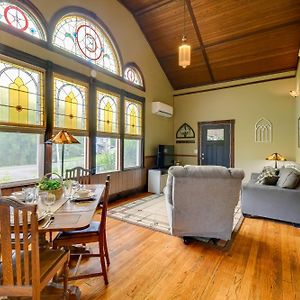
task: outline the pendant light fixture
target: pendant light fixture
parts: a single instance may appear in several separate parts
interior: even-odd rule
[[[183,0],[184,8],[184,25],[183,32],[182,43],[179,47],[179,66],[181,66],[184,68],[185,68],[190,65],[191,59],[191,46],[187,44],[186,32],[186,22],[185,17],[186,11],[185,13],[186,7],[185,0]]]

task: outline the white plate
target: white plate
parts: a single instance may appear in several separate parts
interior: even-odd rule
[[[21,191],[17,192],[15,192],[11,193],[11,197],[12,196],[18,200],[22,201],[25,200],[25,194]]]
[[[75,194],[73,197],[72,201],[91,201],[95,200],[95,194],[91,191],[87,196],[81,197],[76,193]]]

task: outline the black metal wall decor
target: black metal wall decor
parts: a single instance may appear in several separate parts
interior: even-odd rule
[[[195,133],[192,127],[186,123],[183,123],[179,128],[176,133],[176,139],[181,139],[175,142],[178,143],[195,143],[195,140],[189,140],[191,139],[195,139]],[[184,139],[186,140],[183,140]]]

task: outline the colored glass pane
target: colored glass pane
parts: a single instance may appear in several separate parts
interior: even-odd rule
[[[84,85],[77,84],[55,77],[54,82],[55,91],[54,108],[54,123],[56,128],[63,128],[81,130],[86,130],[87,128],[86,107],[87,89]]]
[[[42,72],[16,65],[12,63],[0,60],[0,123],[27,126],[25,125],[34,126],[43,126],[43,76]]]
[[[139,71],[135,68],[131,66],[130,66],[126,68],[124,72],[124,79],[136,85],[143,87],[143,82],[142,77]]]
[[[119,133],[119,108],[120,96],[102,90],[98,90],[97,93],[97,130],[101,132],[110,133]]]
[[[75,55],[89,62],[118,75],[121,73],[118,55],[107,33],[101,28],[89,20],[81,16],[70,15],[63,17],[57,24],[53,36],[53,44],[58,47]]]
[[[4,1],[0,3],[0,22],[4,23],[13,28],[30,35],[34,37],[42,40],[46,40],[46,36],[42,26],[35,15],[31,11],[16,4],[16,1]]]
[[[131,135],[142,135],[142,106],[140,103],[126,99],[125,102],[125,133]]]

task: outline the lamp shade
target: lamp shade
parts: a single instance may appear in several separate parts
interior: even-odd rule
[[[272,154],[265,159],[267,160],[282,161],[283,161],[287,160],[280,154],[278,153],[274,153]]]
[[[183,42],[181,46],[179,46],[179,66],[185,68],[190,65],[191,61],[191,46],[186,43],[184,39],[183,38]]]
[[[65,130],[61,130],[53,137],[48,141],[55,144],[80,144],[80,142],[72,135]]]

